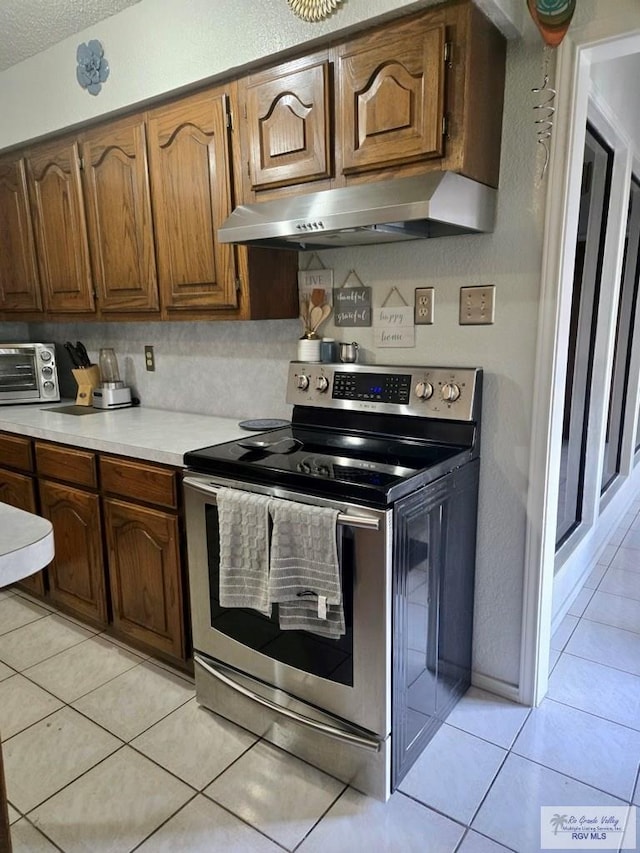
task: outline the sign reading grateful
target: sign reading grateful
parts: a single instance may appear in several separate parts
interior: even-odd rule
[[[352,286],[346,286],[352,274],[359,281],[355,271],[351,271],[342,286],[333,290],[334,310],[334,324],[338,327],[362,327],[371,326],[372,320],[371,301],[371,288],[367,286]]]

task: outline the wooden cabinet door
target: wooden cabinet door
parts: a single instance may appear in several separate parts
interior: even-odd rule
[[[49,312],[92,312],[95,308],[87,238],[85,216],[81,186],[77,141],[55,141],[32,150],[27,159],[27,171],[32,213],[34,217],[35,237],[45,309]]]
[[[31,216],[28,199],[25,164],[23,158],[0,159],[0,312],[28,312],[42,310],[40,287]]]
[[[180,561],[178,519],[175,515],[110,498],[104,500],[105,521],[108,547],[109,574],[113,607],[113,624],[117,630],[177,659],[183,659],[185,654],[183,607]]]
[[[39,486],[42,515],[50,520],[53,526],[55,543],[55,557],[49,569],[50,595],[53,602],[71,610],[79,616],[97,624],[107,625],[107,609],[99,499],[97,495],[67,486],[41,480]]]
[[[145,126],[143,117],[135,116],[85,133],[82,143],[83,181],[85,192],[89,241],[98,302],[101,312],[144,311],[155,310],[159,307],[148,174]]]
[[[16,472],[0,469],[0,501],[7,504],[34,514],[37,512],[33,478]],[[39,571],[18,582],[18,586],[42,596],[45,592],[44,577],[44,571]]]
[[[241,86],[240,100],[245,102],[248,168],[252,190],[289,185],[330,177],[332,164],[329,135],[330,123],[329,63],[325,61],[310,62],[299,60],[246,79]]]
[[[217,229],[231,212],[232,200],[227,121],[227,96],[222,90],[213,90],[151,111],[148,116],[150,172],[162,307],[170,311],[231,307],[237,306],[235,257],[232,245],[217,242]]]
[[[432,25],[429,21],[413,21],[407,24],[391,26],[343,45],[339,50],[338,69],[340,118],[341,122],[342,168],[345,174],[396,164],[410,163],[420,159],[440,157],[443,152],[444,64],[445,24]]]

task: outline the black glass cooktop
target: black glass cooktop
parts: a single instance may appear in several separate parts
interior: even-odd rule
[[[441,444],[414,439],[354,434],[301,427],[295,425],[188,452],[184,457],[185,465],[200,472],[219,476],[237,481],[240,488],[242,482],[274,484],[320,495],[337,496],[344,500],[357,500],[376,505],[384,505],[425,483],[430,482],[463,462],[470,449],[459,445]]]

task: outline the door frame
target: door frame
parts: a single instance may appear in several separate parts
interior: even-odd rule
[[[593,21],[569,31],[559,49],[554,86],[557,90],[548,176],[539,306],[529,479],[519,686],[518,697],[523,704],[537,705],[546,694],[548,686],[555,556],[555,539],[558,496],[557,473],[560,461],[567,349],[566,334],[570,315],[583,157],[592,64],[640,53],[640,28],[636,3],[626,1],[610,5],[618,8]]]

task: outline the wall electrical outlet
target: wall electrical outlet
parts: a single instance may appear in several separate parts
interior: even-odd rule
[[[153,346],[147,345],[144,348],[145,361],[146,371],[155,371],[155,362],[154,351]]]
[[[495,312],[495,285],[460,287],[459,325],[466,325],[493,324]]]
[[[434,287],[415,288],[414,321],[415,325],[428,324],[433,324],[434,320]]]

